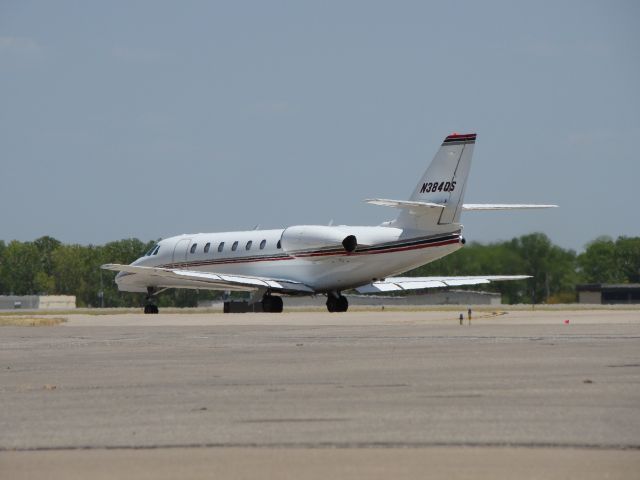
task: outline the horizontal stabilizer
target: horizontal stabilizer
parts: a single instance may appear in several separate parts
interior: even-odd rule
[[[532,209],[536,209],[557,208],[559,205],[533,204],[463,204],[463,210],[472,210],[476,211],[481,210],[509,210]]]
[[[442,209],[447,206],[443,204],[433,203],[414,201],[408,201],[385,199],[366,199],[365,202],[371,204],[375,205],[391,207],[395,208],[416,209],[421,209],[423,208],[428,209],[437,208]]]
[[[376,293],[393,291],[416,290],[421,289],[438,288],[456,286],[485,284],[496,281],[520,280],[530,278],[532,276],[524,275],[491,275],[489,276],[468,276],[446,277],[392,277],[365,285],[356,289],[360,293]]]
[[[415,212],[427,211],[433,209],[442,209],[447,208],[445,204],[425,202],[415,201],[409,201],[386,199],[366,199],[365,202],[370,204],[395,208],[406,209]],[[466,211],[499,210],[515,210],[538,209],[557,208],[559,205],[549,204],[462,204],[462,210]]]

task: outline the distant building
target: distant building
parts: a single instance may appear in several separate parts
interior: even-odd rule
[[[640,284],[581,284],[576,287],[578,295],[578,302],[584,304],[640,304]]]
[[[13,295],[5,296],[0,296],[0,310],[17,309],[39,309],[43,310],[66,309],[76,309],[76,297],[67,295],[35,295],[15,296]]]

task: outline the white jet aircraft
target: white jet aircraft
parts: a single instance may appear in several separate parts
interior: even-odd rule
[[[102,268],[119,272],[115,279],[120,291],[147,292],[144,313],[158,313],[153,297],[166,289],[180,288],[251,292],[249,303],[260,303],[264,312],[281,312],[283,308],[282,296],[325,294],[328,312],[346,312],[349,303],[342,292],[351,288],[363,293],[386,292],[488,283],[492,281],[525,279],[528,275],[441,277],[402,277],[394,276],[453,253],[464,245],[460,215],[463,210],[490,210],[548,208],[556,205],[462,204],[477,134],[454,134],[446,137],[435,157],[418,183],[409,200],[368,199],[368,203],[400,209],[395,219],[376,226],[334,226],[300,225],[283,229],[234,232],[186,234],[162,240],[143,256],[129,265],[105,264]]]

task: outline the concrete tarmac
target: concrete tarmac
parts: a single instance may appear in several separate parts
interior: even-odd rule
[[[439,478],[492,478],[509,475],[524,478],[638,478],[640,470],[640,310],[478,312],[470,325],[458,326],[457,311],[380,312],[256,314],[64,315],[69,322],[57,327],[2,327],[0,357],[0,478],[73,478],[112,472],[113,476],[167,478],[179,476],[198,478],[214,471],[228,478],[317,478],[335,475],[346,478],[416,478],[428,473]]]

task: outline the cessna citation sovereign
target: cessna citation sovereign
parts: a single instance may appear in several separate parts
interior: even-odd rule
[[[251,292],[249,303],[266,312],[281,312],[283,308],[282,296],[323,294],[327,296],[326,306],[329,312],[346,312],[349,303],[342,292],[351,289],[364,293],[386,292],[488,283],[492,281],[525,279],[528,275],[443,277],[402,277],[397,275],[450,254],[465,245],[460,217],[463,210],[500,210],[556,207],[546,205],[462,204],[477,134],[453,134],[447,136],[408,200],[368,199],[367,203],[400,209],[399,215],[395,219],[376,226],[329,226],[307,225],[291,226],[284,229],[235,232],[187,234],[162,240],[143,256],[129,265],[107,264],[101,268],[119,272],[115,279],[120,291],[147,293],[144,313],[159,313],[153,297],[169,288],[180,288]],[[225,311],[229,311],[229,304],[225,304]]]

